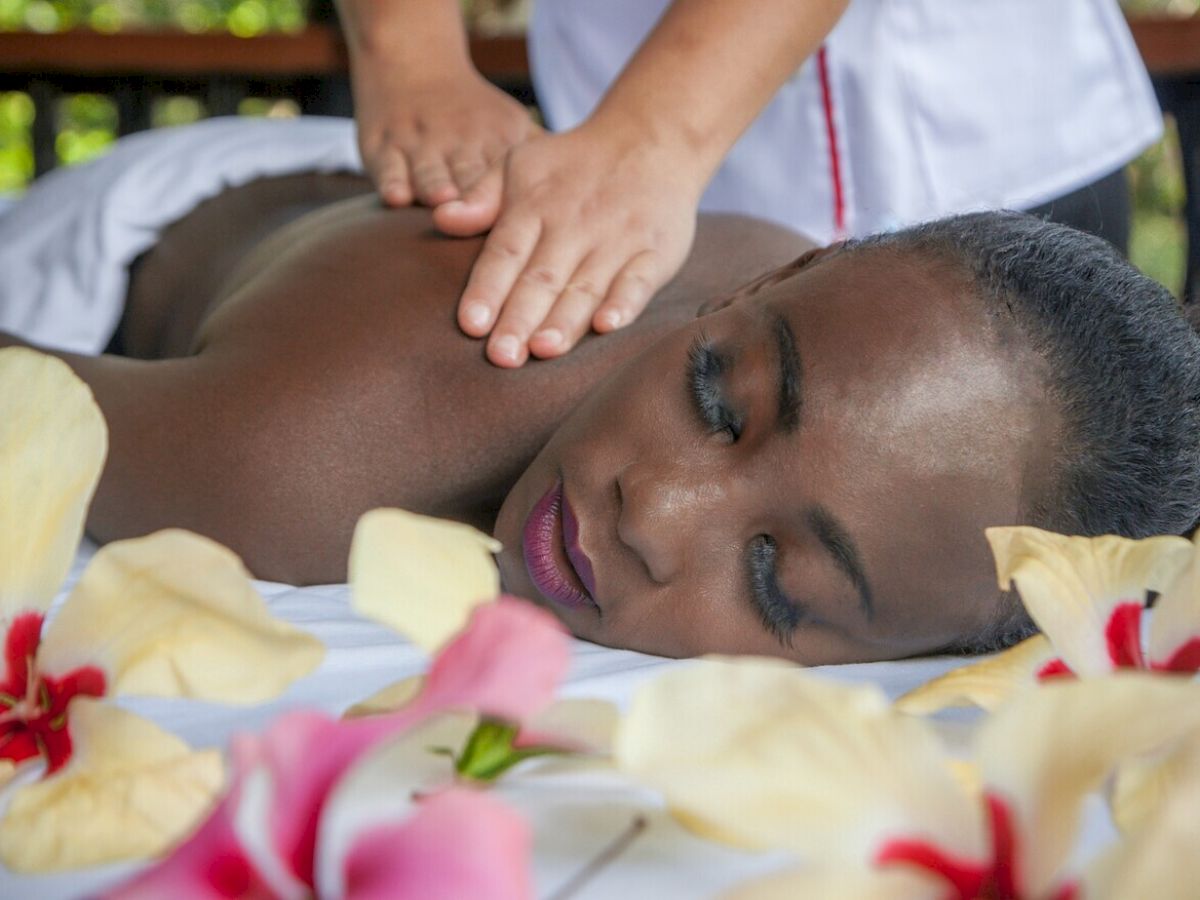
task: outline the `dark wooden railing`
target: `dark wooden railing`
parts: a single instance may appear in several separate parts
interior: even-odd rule
[[[245,97],[293,98],[306,114],[350,115],[352,111],[347,75],[347,52],[337,27],[329,24],[312,24],[300,32],[243,38],[223,33],[195,34],[171,31],[103,33],[82,30],[47,34],[0,31],[0,90],[26,91],[35,103],[34,141],[35,171],[39,175],[56,165],[54,107],[61,95],[84,92],[113,96],[117,107],[119,135],[148,129],[154,99],[176,93],[200,98],[211,115],[233,114]],[[526,103],[534,102],[523,37],[482,37],[470,40],[472,56],[480,73]]]

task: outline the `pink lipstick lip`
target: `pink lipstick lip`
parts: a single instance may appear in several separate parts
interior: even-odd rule
[[[536,589],[545,597],[565,609],[598,611],[598,607],[587,591],[569,558],[564,532],[564,508],[562,484],[560,480],[535,504],[528,517],[523,530],[522,550],[527,571]],[[590,576],[590,561],[587,568]]]
[[[578,544],[579,524],[569,501],[564,493],[562,497],[562,512],[563,536],[566,555],[580,581],[590,597],[594,599],[596,595],[595,580],[591,560]]]

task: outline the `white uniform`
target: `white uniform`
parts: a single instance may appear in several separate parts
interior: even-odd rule
[[[703,198],[702,209],[743,212],[774,220],[821,240],[888,229],[950,213],[986,207],[1029,208],[1082,187],[1120,167],[1160,136],[1161,117],[1149,80],[1115,0],[854,0],[820,51],[798,69],[730,153]],[[539,100],[550,126],[559,131],[584,119],[667,6],[669,0],[537,0],[530,29],[531,63]]]

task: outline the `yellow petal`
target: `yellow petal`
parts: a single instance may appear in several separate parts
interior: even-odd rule
[[[925,721],[896,712],[877,688],[829,683],[789,665],[754,659],[710,659],[668,672],[639,691],[617,733],[615,752],[618,765],[635,778],[662,791],[670,808],[688,825],[713,838],[746,846],[788,848],[814,859],[860,864],[873,856],[882,840],[895,837],[933,840],[949,852],[976,859],[984,848],[980,810],[964,793],[950,773],[941,744]]]
[[[47,631],[39,652],[39,665],[49,673],[62,673],[83,664],[100,664],[110,675],[114,693],[193,697],[233,703],[259,703],[278,695],[291,682],[315,669],[323,657],[323,645],[315,638],[271,616],[265,603],[254,589],[240,560],[230,551],[212,541],[184,531],[166,530],[146,537],[109,544],[98,552]]]
[[[1192,640],[1200,640],[1200,529],[1193,537],[1193,550],[1186,564],[1161,594],[1156,604],[1149,628],[1148,645],[1148,657],[1150,663],[1166,664],[1174,653]]]
[[[0,621],[23,608],[46,609],[69,570],[82,533],[86,513],[108,450],[106,425],[88,387],[60,360],[23,348],[0,349],[0,471]]]
[[[351,719],[393,712],[410,703],[418,694],[424,681],[424,676],[413,676],[386,686],[363,700],[349,707],[342,716],[346,719]]]
[[[421,516],[398,509],[376,509],[361,516],[355,531],[348,565],[354,607],[360,614],[393,628],[431,654],[466,625],[473,608],[495,599],[499,592],[499,575],[492,555],[500,549],[500,543],[464,524]]]
[[[77,698],[70,707],[70,726],[75,750],[70,762],[56,775],[18,789],[0,826],[0,860],[11,869],[23,872],[46,872],[157,855],[186,835],[209,809],[221,787],[223,779],[221,757],[216,751],[191,751],[184,742],[135,715],[106,703]]]
[[[1127,672],[1103,678],[1051,681],[1012,700],[982,725],[976,738],[977,756],[987,790],[1004,801],[1013,815],[1017,847],[1029,848],[1020,861],[1026,895],[1045,896],[1075,842],[1082,801],[1123,760],[1159,748],[1200,726],[1200,684],[1138,672]]]
[[[946,895],[945,883],[916,873],[897,869],[877,870],[867,868],[841,869],[814,868],[810,869],[799,869],[751,881],[736,888],[724,896],[726,900],[802,900],[806,898],[825,900],[936,900]]]
[[[1113,787],[1111,804],[1114,820],[1123,831],[1130,832],[1143,828],[1155,819],[1179,785],[1192,779],[1200,780],[1200,733],[1188,736],[1165,752],[1131,760],[1123,764],[1118,771]]]
[[[1041,667],[1056,655],[1048,640],[1042,635],[1036,635],[1011,648],[949,672],[914,689],[897,699],[895,708],[910,714],[927,715],[950,707],[977,706],[990,711],[997,707],[1017,691],[1037,684],[1036,674]]]
[[[610,753],[620,718],[616,708],[611,702],[590,698],[569,698],[556,701],[522,726],[522,740],[547,741],[551,744],[580,752],[599,753]]]
[[[1014,582],[1027,610],[1068,666],[1081,676],[1100,675],[1112,670],[1105,632],[1113,609],[1121,602],[1143,603],[1147,590],[1162,591],[1185,565],[1192,552],[1191,543],[1182,537],[1164,536],[1135,540],[1112,536],[1089,538],[1064,536],[1028,527],[987,528],[986,534],[995,556],[999,585],[1006,590]]]
[[[1090,867],[1086,874],[1084,896],[1101,900],[1124,900],[1128,898],[1155,898],[1159,900],[1190,900],[1195,897],[1200,880],[1200,858],[1196,811],[1200,808],[1200,773],[1194,770],[1189,778],[1176,784],[1152,819]]]

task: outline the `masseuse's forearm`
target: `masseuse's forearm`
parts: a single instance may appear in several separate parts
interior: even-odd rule
[[[706,182],[736,140],[798,66],[817,49],[848,5],[848,0],[675,0],[590,118],[599,133],[621,134],[632,140],[650,140],[664,147],[679,160],[692,160]]]
[[[458,0],[336,0],[353,68],[373,63],[383,64],[418,79],[424,75],[471,63]]]

